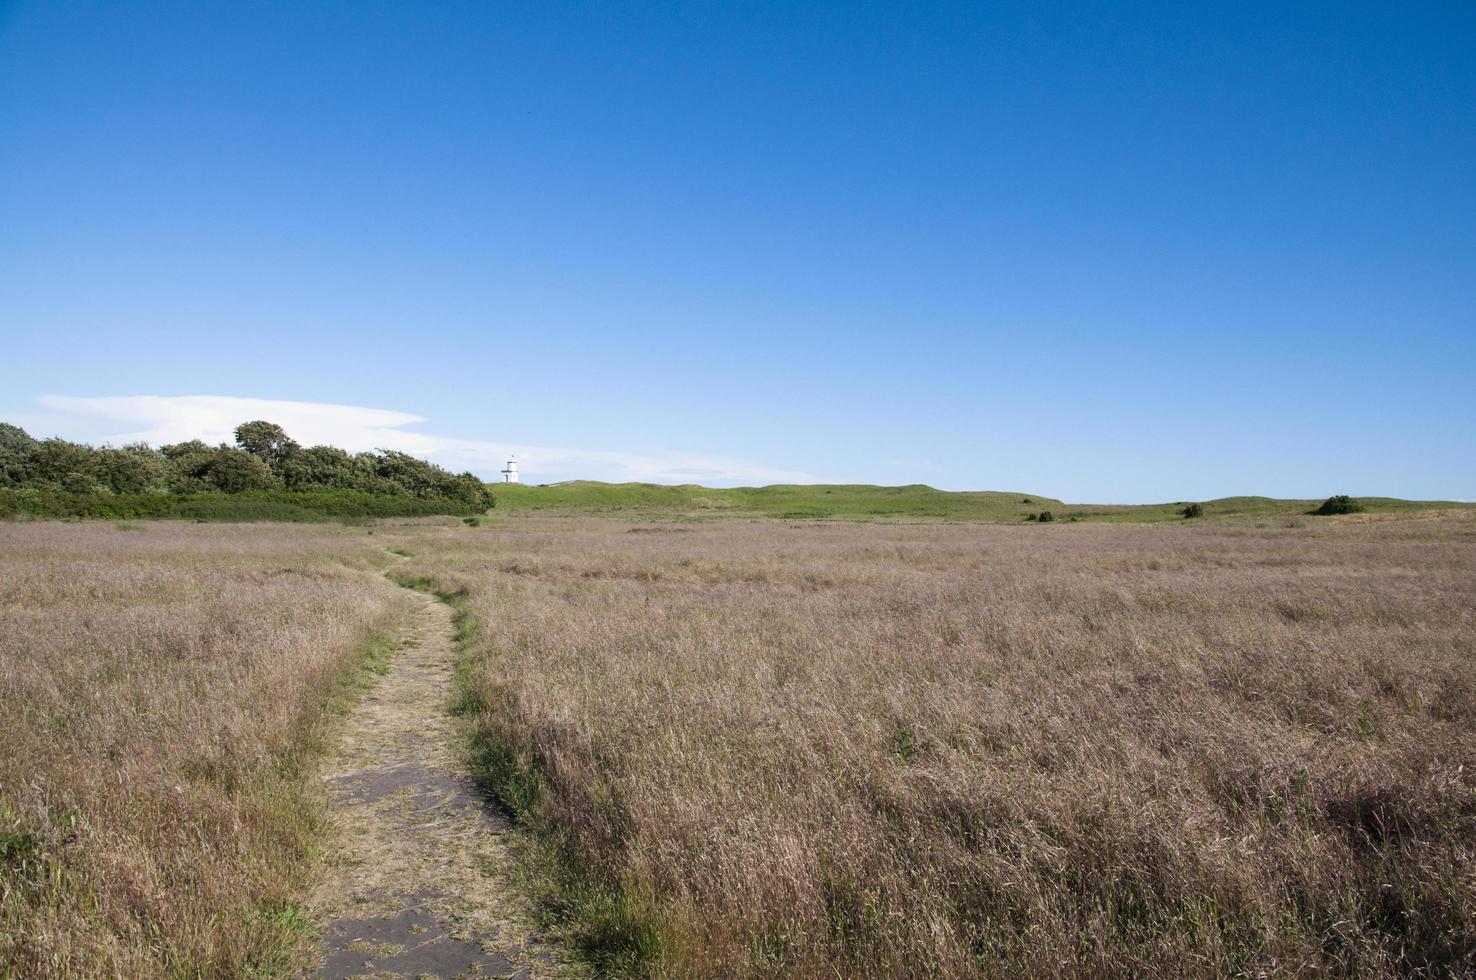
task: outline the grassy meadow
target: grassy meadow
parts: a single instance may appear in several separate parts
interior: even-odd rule
[[[550,485],[495,484],[497,514],[514,514],[531,512],[610,516],[632,519],[655,518],[694,520],[736,518],[823,519],[906,522],[1017,522],[1047,510],[1059,521],[1150,522],[1180,520],[1189,501],[1141,505],[1072,504],[1030,492],[945,491],[919,484],[891,487],[871,485],[773,485],[755,488],[711,488],[694,485],[613,484],[590,481],[572,481]],[[1291,518],[1307,515],[1322,501],[1243,496],[1201,502],[1205,518]],[[1472,509],[1474,505],[1440,501],[1415,501],[1376,497],[1358,499],[1370,514]]]
[[[403,534],[401,574],[440,591],[462,611],[465,701],[489,780],[544,843],[535,886],[605,970],[661,975],[975,976],[1469,975],[1476,963],[1476,521],[1464,512],[1413,519],[1310,519],[1295,527],[1186,521],[1171,525],[904,525],[736,521],[666,525],[526,517],[478,529],[424,528]]]
[[[668,976],[1463,976],[1476,968],[1476,510],[1384,508],[1333,519],[1277,510],[1172,522],[979,523],[949,518],[839,520],[692,519],[684,487],[660,520],[505,507],[483,524],[447,518],[358,526],[0,522],[0,925],[0,977],[292,975],[314,942],[301,905],[327,825],[313,767],[335,709],[384,656],[409,594],[387,579],[438,593],[455,608],[460,635],[459,700],[472,754],[494,793],[530,832],[523,877],[552,924],[606,974]],[[805,503],[764,504],[796,514]]]
[[[320,739],[326,714],[359,670],[390,654],[383,637],[400,618],[406,594],[360,564],[377,552],[364,530],[225,525],[0,522],[0,831],[0,977],[227,977],[286,974],[295,965],[308,937],[299,899],[322,826],[321,805],[305,769]]]

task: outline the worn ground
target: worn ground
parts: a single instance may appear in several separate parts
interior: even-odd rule
[[[323,937],[318,977],[461,976],[543,977],[576,975],[579,971],[539,939],[508,881],[510,863],[508,822],[476,787],[457,750],[464,741],[448,708],[453,691],[454,633],[447,607],[417,592],[417,606],[389,668],[347,718],[337,749],[325,763],[324,776],[338,823],[333,852],[312,903]]]

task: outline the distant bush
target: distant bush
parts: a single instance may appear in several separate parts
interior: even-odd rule
[[[1328,516],[1348,514],[1363,512],[1365,508],[1360,501],[1347,495],[1334,495],[1326,500],[1312,513],[1321,516]]]
[[[1030,512],[1025,518],[1026,522],[1027,521],[1033,522],[1039,520],[1039,515],[1034,512]]]
[[[1043,523],[1046,522],[1053,522],[1055,519],[1053,512],[1049,511],[1042,511],[1039,515],[1038,520]]]
[[[1191,503],[1184,507],[1180,514],[1186,519],[1197,518],[1202,517],[1204,512],[1202,504],[1198,503]]]

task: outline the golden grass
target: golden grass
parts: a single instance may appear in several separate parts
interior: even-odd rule
[[[1396,522],[1304,521],[1305,527],[1056,525],[1046,527],[729,524],[682,527],[519,517],[490,529],[424,528],[401,531],[405,573],[432,581],[464,610],[472,653],[465,679],[492,779],[551,847],[549,899],[577,921],[593,954],[609,968],[669,975],[1125,976],[1470,974],[1476,958],[1476,522],[1460,516]]]
[[[330,701],[366,648],[403,611],[404,594],[378,576],[343,564],[364,552],[365,533],[315,528],[31,523],[0,526],[0,976],[234,976],[280,972],[294,965],[307,924],[295,899],[322,813],[301,768]]]

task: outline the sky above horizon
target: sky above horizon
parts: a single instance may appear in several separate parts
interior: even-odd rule
[[[1088,4],[41,3],[0,0],[0,421],[90,442],[225,437],[236,421],[267,416],[307,442],[400,448],[491,478],[514,451],[529,483],[578,478],[702,483],[863,482],[1027,491],[1073,501],[1140,502],[1234,495],[1476,497],[1476,5]]]

